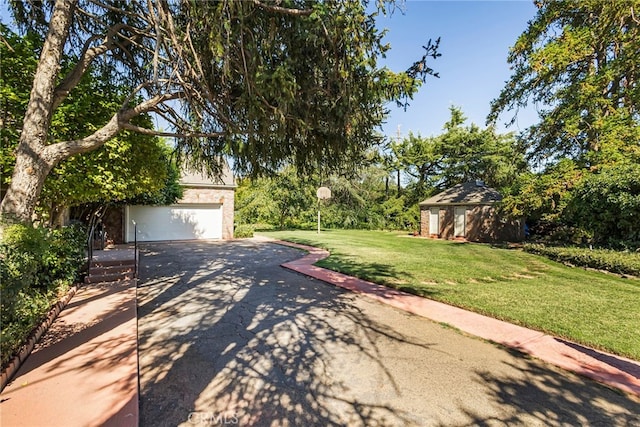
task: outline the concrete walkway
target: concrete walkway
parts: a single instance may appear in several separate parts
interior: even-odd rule
[[[297,248],[309,252],[306,256],[294,261],[283,264],[284,267],[334,285],[360,293],[389,305],[439,322],[448,324],[469,334],[512,348],[569,371],[592,379],[636,396],[640,397],[640,362],[590,348],[519,326],[397,290],[312,265],[329,256],[329,252],[314,247],[281,241],[275,241],[279,244]]]
[[[129,281],[86,285],[80,288],[50,327],[15,376],[0,395],[0,423],[3,427],[16,426],[41,427],[108,426],[134,427],[138,425],[138,378],[136,310],[136,281]]]

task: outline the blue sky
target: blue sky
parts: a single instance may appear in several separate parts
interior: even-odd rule
[[[406,112],[390,105],[392,112],[383,128],[386,135],[395,137],[399,125],[403,137],[410,131],[426,136],[441,134],[443,124],[449,119],[449,106],[454,105],[461,107],[469,123],[473,122],[484,128],[491,100],[497,97],[511,74],[507,60],[509,49],[527,26],[527,22],[535,17],[536,9],[531,0],[511,1],[409,1],[404,4],[404,14],[396,12],[391,16],[378,18],[378,27],[389,29],[385,40],[391,44],[391,49],[383,63],[395,71],[405,70],[423,53],[422,47],[430,38],[434,40],[441,36],[440,52],[442,56],[431,62],[433,68],[440,74],[440,78],[429,78],[416,95]],[[498,132],[519,131],[536,122],[537,117],[533,108],[518,113],[518,120],[512,127],[505,128],[504,123],[513,116],[504,112],[498,125]]]

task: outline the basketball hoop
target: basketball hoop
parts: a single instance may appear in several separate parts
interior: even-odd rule
[[[317,197],[319,200],[323,200],[330,199],[331,197],[331,192],[329,188],[325,187],[321,187],[317,189]]]

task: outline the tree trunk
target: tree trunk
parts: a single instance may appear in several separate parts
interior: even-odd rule
[[[34,78],[34,82],[25,114],[20,140],[16,152],[16,163],[10,186],[0,206],[0,213],[4,219],[12,221],[30,222],[47,175],[55,164],[55,159],[47,158],[46,146],[53,106],[55,85],[66,40],[77,0],[61,0],[56,2]]]
[[[53,165],[47,164],[38,153],[20,150],[20,146],[16,156],[16,163],[10,185],[0,207],[3,219],[27,223],[32,221],[32,217],[40,194],[42,190],[45,180]]]

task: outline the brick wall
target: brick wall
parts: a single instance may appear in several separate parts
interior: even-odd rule
[[[470,241],[483,242],[512,241],[520,241],[524,239],[523,221],[516,221],[506,220],[500,217],[492,206],[467,206],[466,217],[465,238]],[[441,206],[439,212],[439,231],[434,233],[429,228],[429,206],[421,206],[421,223],[420,232],[423,237],[434,237],[435,234],[439,234],[439,238],[446,239],[455,239],[455,206]]]
[[[103,222],[107,236],[107,242],[115,244],[120,244],[124,242],[123,238],[124,236],[124,207],[118,207],[116,208],[109,208],[103,217]]]
[[[429,237],[429,231],[430,233],[429,227],[430,223],[429,222],[429,216],[430,212],[428,208],[426,209],[421,207],[420,216],[420,235],[424,237]]]
[[[225,188],[197,188],[185,188],[183,197],[177,204],[222,204],[222,239],[232,239],[234,228],[234,190]]]

